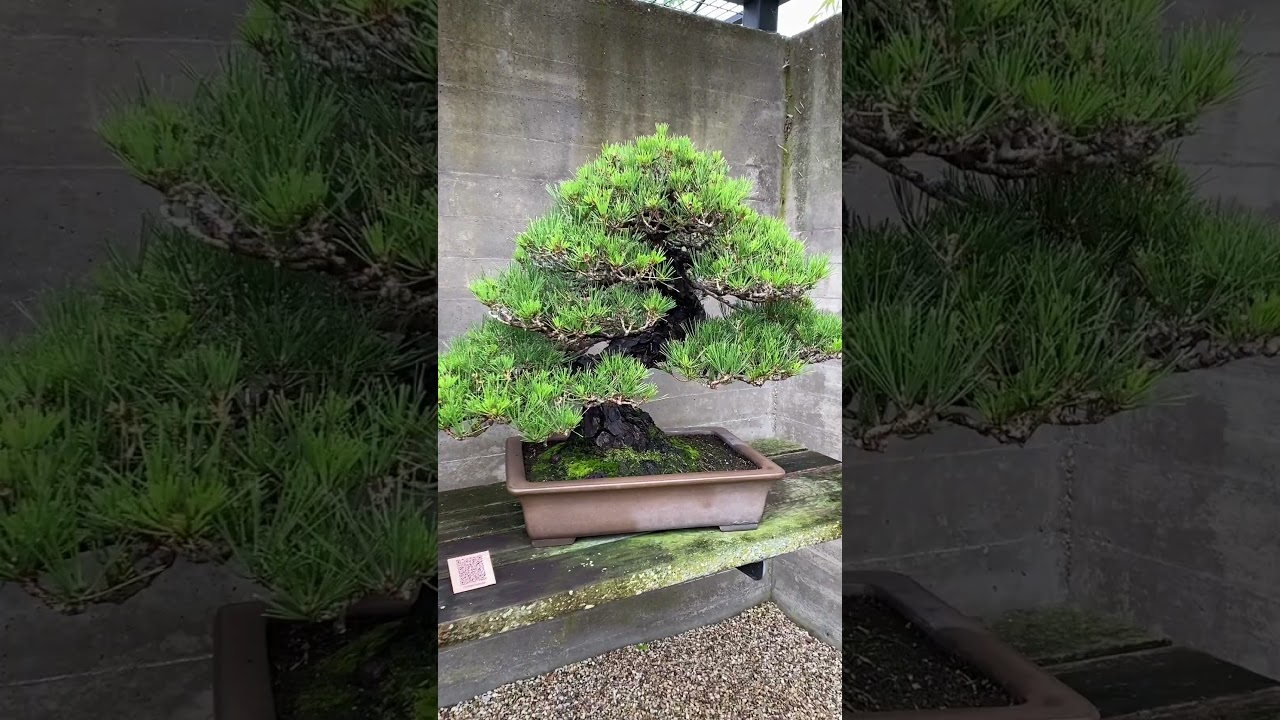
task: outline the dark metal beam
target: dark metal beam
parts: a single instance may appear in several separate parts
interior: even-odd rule
[[[779,0],[743,0],[743,26],[770,32],[776,32],[777,30]]]

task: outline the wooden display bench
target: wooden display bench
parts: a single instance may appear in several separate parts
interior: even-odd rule
[[[835,460],[786,441],[762,440],[750,444],[788,472],[773,485],[760,526],[751,531],[723,532],[715,528],[668,531],[581,539],[568,546],[533,548],[525,532],[519,505],[501,483],[440,493],[439,505],[439,567],[441,571],[438,611],[442,679],[449,672],[446,659],[451,649],[468,644],[466,663],[477,665],[497,646],[486,641],[484,654],[472,649],[481,641],[589,611],[614,603],[668,588],[732,571],[735,577],[745,573],[757,581],[763,577],[765,560],[841,537],[841,465]],[[497,584],[454,596],[448,577],[447,558],[488,550],[492,557]],[[493,663],[522,662],[513,658],[494,658]]]
[[[1191,648],[1174,645],[1168,639],[1107,616],[1071,608],[1055,607],[1012,612],[989,623],[989,627],[1000,637],[1093,703],[1105,720],[1280,720],[1280,683]]]

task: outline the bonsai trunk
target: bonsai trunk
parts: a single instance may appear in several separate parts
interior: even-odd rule
[[[656,424],[650,415],[634,406],[607,403],[586,409],[581,423],[572,433],[571,437],[584,439],[601,451],[616,450],[626,448],[640,452],[666,448],[669,442],[667,436]]]
[[[689,326],[705,319],[707,315],[702,303],[703,296],[687,275],[692,262],[688,254],[671,247],[661,247],[670,256],[675,277],[672,281],[654,287],[675,302],[676,306],[651,329],[637,334],[611,339],[604,352],[618,352],[634,358],[649,368],[654,368],[664,359],[664,348],[668,341],[682,339],[686,334]],[[594,360],[584,359],[585,364]]]
[[[581,370],[590,367],[606,353],[621,353],[636,359],[647,367],[654,369],[663,358],[666,342],[684,338],[690,325],[706,318],[706,311],[702,304],[702,295],[687,274],[692,262],[687,253],[667,245],[664,249],[672,260],[676,278],[656,287],[675,302],[675,307],[656,325],[648,331],[611,340],[600,354],[579,356],[573,364]],[[588,442],[601,452],[626,448],[639,452],[671,449],[671,445],[667,436],[647,413],[633,406],[606,403],[586,409],[581,424],[570,433],[570,439]]]

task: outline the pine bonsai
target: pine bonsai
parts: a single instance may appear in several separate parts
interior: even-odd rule
[[[1235,28],[1215,25],[1168,30],[1159,0],[866,0],[844,15],[845,160],[869,163],[890,172],[901,223],[852,221],[845,240],[846,400],[856,442],[874,450],[889,436],[922,433],[941,420],[960,424],[1005,441],[1024,441],[1041,423],[1090,423],[1147,401],[1160,378],[1174,369],[1213,365],[1239,355],[1280,351],[1280,233],[1270,221],[1197,198],[1194,185],[1175,164],[1166,144],[1193,131],[1204,110],[1234,95],[1241,77]],[[908,160],[923,156],[942,161],[948,169],[939,176]]]
[[[799,374],[805,365],[840,356],[842,341],[838,316],[816,310],[805,295],[828,273],[826,257],[806,255],[803,244],[792,237],[782,221],[745,206],[750,182],[730,177],[721,154],[699,152],[689,138],[669,135],[666,125],[659,125],[655,134],[604,147],[601,155],[553,189],[554,206],[515,239],[515,262],[501,274],[476,280],[470,290],[489,310],[490,318],[454,340],[439,362],[439,420],[442,430],[457,438],[473,437],[498,424],[508,424],[534,444],[565,434],[588,455],[649,461],[670,448],[669,439],[639,406],[657,395],[657,387],[647,379],[652,368],[715,387],[738,380],[757,385]],[[717,313],[707,313],[706,300],[717,302]]]
[[[409,620],[368,635],[297,683],[290,717],[334,719],[434,714],[436,417],[429,389],[436,319],[435,0],[254,0],[243,22],[243,39],[252,52],[234,50],[217,76],[199,79],[192,98],[181,102],[143,88],[103,120],[100,134],[134,175],[161,193],[167,229],[148,232],[140,259],[116,261],[93,290],[53,298],[38,331],[0,357],[0,579],[18,582],[54,606],[68,611],[133,594],[178,557],[232,563],[267,590],[270,613],[284,619],[339,622],[350,604],[371,596],[419,597]],[[378,659],[396,658],[392,673]]]

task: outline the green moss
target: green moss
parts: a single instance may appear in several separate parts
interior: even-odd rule
[[[801,451],[806,448],[788,440],[777,438],[768,438],[754,441],[749,443],[752,447],[767,457],[775,457],[782,454]]]
[[[308,676],[293,700],[295,720],[362,720],[368,717],[405,717],[411,710],[415,719],[432,716],[435,712],[436,696],[435,678],[436,674],[435,656],[428,639],[401,631],[402,623],[385,623],[366,631],[332,654],[318,661],[307,672]],[[375,690],[360,681],[361,669],[370,658],[379,658],[388,669]],[[429,704],[432,712],[424,713]]]
[[[607,477],[621,477],[651,474],[666,474],[696,471],[701,452],[694,444],[681,438],[668,438],[670,450],[638,451],[626,448],[602,452],[590,443],[573,440],[547,447],[537,455],[531,467],[531,480],[539,481],[563,479],[572,480]]]
[[[295,706],[297,716],[303,718],[318,718],[340,717],[334,713],[338,713],[342,708],[349,708],[358,702],[359,688],[342,685],[329,685],[321,683],[317,683],[298,695]]]
[[[784,91],[784,102],[786,109],[781,150],[780,177],[779,182],[780,216],[786,218],[787,214],[792,168],[792,122],[798,111],[796,105],[792,74],[791,44],[787,44],[787,58],[782,70]]]
[[[988,623],[994,633],[1028,657],[1042,664],[1056,664],[1164,645],[1167,641],[1118,617],[1067,607],[1044,607],[1010,612]]]
[[[671,439],[671,444],[684,453],[688,460],[695,461],[701,457],[701,451],[693,444],[687,440],[677,437]]]
[[[421,688],[417,691],[413,709],[413,720],[435,720],[438,716],[438,685],[433,684]]]

